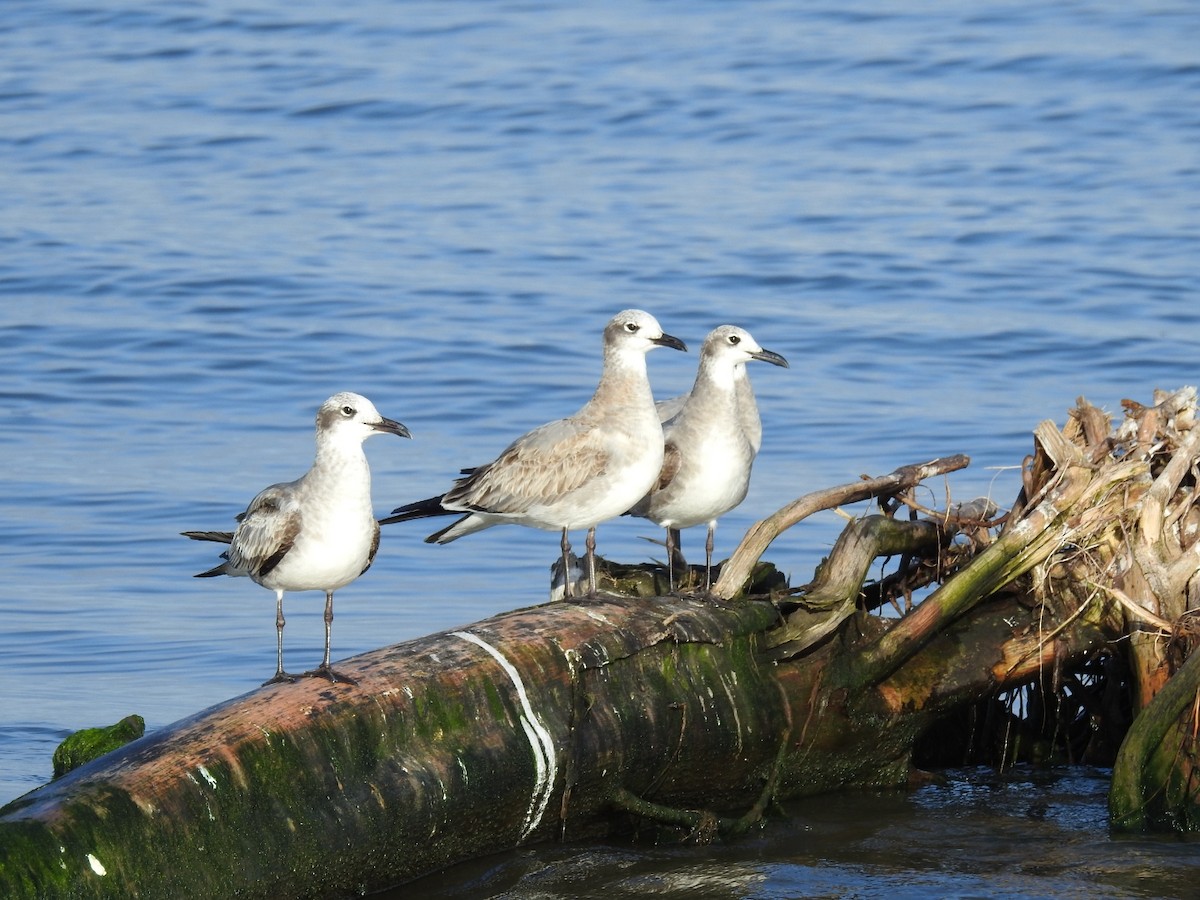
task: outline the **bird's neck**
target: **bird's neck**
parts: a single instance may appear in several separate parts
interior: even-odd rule
[[[734,398],[738,380],[737,370],[741,369],[744,379],[744,366],[715,363],[701,366],[699,370],[690,395],[696,397],[707,405],[714,406]]]
[[[611,407],[622,406],[640,406],[653,411],[654,402],[648,379],[645,353],[638,351],[624,353],[617,351],[606,353],[600,381],[590,402]]]
[[[321,478],[337,477],[347,485],[347,489],[356,494],[370,496],[370,471],[361,440],[357,439],[350,441],[328,437],[317,442],[317,450],[312,471],[315,476]]]

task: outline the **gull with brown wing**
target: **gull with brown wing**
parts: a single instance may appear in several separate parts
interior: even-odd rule
[[[448,514],[460,514],[458,521],[426,538],[427,542],[446,543],[497,524],[510,523],[560,532],[564,571],[569,570],[569,530],[587,529],[587,567],[591,597],[596,595],[595,526],[624,512],[651,488],[663,464],[663,434],[647,376],[646,354],[660,345],[686,351],[683,341],[665,333],[652,314],[639,310],[624,310],[607,323],[603,337],[603,362],[600,380],[593,396],[575,415],[543,425],[515,440],[494,461],[464,472],[447,493],[396,508],[381,524]]]

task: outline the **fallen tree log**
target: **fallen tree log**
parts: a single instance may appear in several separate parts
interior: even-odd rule
[[[755,663],[751,637],[777,619],[769,602],[720,609],[695,601],[618,601],[546,605],[346,660],[358,687],[308,680],[266,687],[135,742],[11,803],[0,822],[0,893],[7,897],[230,896],[340,896],[385,887],[462,859],[532,841],[598,834],[594,818],[619,788],[676,799],[698,792],[735,802],[748,785],[757,794],[779,750],[782,695]]]
[[[924,672],[903,673],[877,694],[842,697],[821,680],[834,649],[803,665],[765,663],[758,652],[761,635],[778,621],[775,607],[765,600],[720,607],[699,599],[668,599],[551,603],[344,661],[359,687],[305,681],[263,688],[121,748],[6,806],[0,822],[0,883],[7,897],[228,896],[343,896],[393,885],[460,860],[537,841],[593,838],[623,830],[623,815],[653,816],[704,835],[757,821],[767,801],[841,788],[904,784],[913,739],[948,705],[981,689],[976,653],[960,658],[931,683]],[[972,621],[947,638],[949,650],[995,642],[995,615]],[[920,715],[902,715],[897,698],[919,691],[929,698]]]
[[[1081,400],[1064,429],[1039,425],[1021,494],[1004,518],[985,503],[919,511],[910,491],[924,479],[965,465],[965,457],[937,460],[801,498],[754,528],[722,570],[714,597],[608,597],[532,607],[343,661],[358,686],[309,681],[265,687],[134,742],[0,809],[0,895],[16,897],[231,896],[339,897],[384,888],[475,856],[541,841],[597,838],[646,822],[696,840],[737,833],[760,820],[772,803],[842,788],[904,785],[920,737],[956,713],[1036,682],[1082,686],[1095,655],[1131,660],[1128,679],[1145,714],[1133,722],[1114,776],[1112,816],[1116,825],[1194,827],[1197,806],[1194,618],[1200,514],[1195,505],[1199,442],[1190,428],[1196,393],[1185,390],[1158,398],[1155,407],[1127,407],[1127,421],[1111,433],[1107,417]],[[817,510],[864,497],[880,498],[882,513],[851,522],[810,586],[763,597],[739,592],[775,534]],[[864,584],[871,558],[899,557],[897,572]],[[894,617],[877,612],[903,595]]]

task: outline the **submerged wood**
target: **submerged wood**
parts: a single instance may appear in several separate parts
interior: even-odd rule
[[[925,520],[897,519],[919,480],[967,464],[957,456],[806,496],[755,526],[721,573],[715,597],[617,597],[546,604],[344,660],[358,686],[308,681],[265,687],[131,743],[0,809],[0,895],[7,897],[342,897],[391,886],[472,857],[542,841],[586,839],[615,834],[641,821],[700,840],[743,831],[788,798],[854,787],[901,786],[908,781],[916,740],[948,714],[1036,679],[1049,679],[1098,653],[1126,655],[1144,712],[1131,726],[1114,777],[1111,812],[1119,827],[1194,827],[1197,820],[1198,595],[1200,431],[1193,431],[1195,391],[1158,396],[1154,407],[1129,406],[1121,427],[1081,400],[1063,429],[1038,425],[1022,491],[1000,526],[988,506],[922,511]],[[738,596],[773,536],[820,508],[868,496],[881,498],[881,513],[852,522],[808,587],[774,601]],[[864,584],[873,557],[900,554],[895,574]],[[906,606],[891,617],[876,610],[903,593]],[[917,603],[909,595],[920,585],[934,590]]]

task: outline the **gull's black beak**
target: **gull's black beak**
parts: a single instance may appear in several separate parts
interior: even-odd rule
[[[380,421],[371,425],[374,430],[381,432],[391,433],[402,437],[411,439],[411,434],[405,425],[396,421],[382,417]]]
[[[671,348],[686,352],[687,348],[683,341],[678,338],[665,333],[658,338],[651,340],[654,344]]]
[[[750,355],[755,359],[770,363],[774,365],[787,368],[789,365],[786,359],[781,355],[764,349]]]

